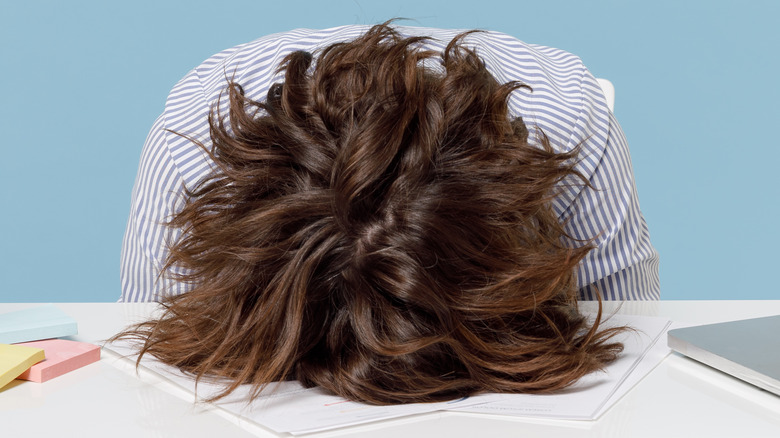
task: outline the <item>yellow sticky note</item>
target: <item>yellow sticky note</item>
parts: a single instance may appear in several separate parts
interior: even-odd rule
[[[0,344],[0,389],[23,373],[33,365],[45,359],[45,354],[43,349],[29,347],[16,345]]]

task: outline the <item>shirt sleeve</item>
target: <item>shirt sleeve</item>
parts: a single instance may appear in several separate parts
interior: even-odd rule
[[[584,258],[577,270],[580,299],[589,300],[597,299],[598,295],[607,300],[656,300],[660,298],[660,287],[658,269],[659,256],[651,243],[648,228],[640,210],[627,141],[614,115],[609,112],[609,129],[606,146],[590,178],[591,187],[585,187],[573,201],[565,217],[567,233],[576,238],[584,240],[594,238],[595,249]]]
[[[173,240],[175,231],[165,225],[173,213],[180,208],[183,200],[183,180],[170,152],[164,116],[160,116],[155,122],[144,145],[131,199],[131,208],[122,247],[120,272],[121,292],[120,302],[157,301],[165,295],[182,293],[186,285],[171,281],[160,273],[168,255],[168,246]]]

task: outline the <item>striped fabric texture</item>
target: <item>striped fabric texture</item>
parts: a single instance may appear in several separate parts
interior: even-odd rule
[[[587,188],[579,181],[564,181],[553,207],[573,238],[583,240],[595,238],[595,247],[576,270],[581,299],[592,300],[600,293],[606,300],[659,299],[658,255],[650,242],[647,226],[640,211],[627,143],[620,126],[607,106],[599,85],[578,57],[557,49],[525,43],[496,31],[468,34],[465,44],[474,48],[499,82],[520,81],[534,90],[516,90],[509,101],[511,115],[521,116],[532,132],[535,125],[545,133],[557,151],[569,151],[581,144],[581,154],[577,169],[590,180],[593,188]],[[219,52],[191,71],[175,85],[168,98],[163,112],[154,123],[142,151],[139,168],[132,194],[131,207],[121,254],[121,301],[156,301],[166,295],[186,293],[188,286],[171,280],[161,271],[168,253],[168,245],[179,237],[180,232],[163,224],[184,205],[184,186],[191,188],[210,173],[213,163],[199,147],[185,136],[211,146],[207,120],[210,109],[217,104],[229,78],[242,85],[248,98],[263,100],[272,84],[283,80],[276,70],[283,57],[296,50],[315,51],[331,44],[356,38],[367,30],[367,26],[344,26],[325,30],[300,29],[268,36]],[[405,27],[395,27],[403,35],[423,35],[431,37],[425,48],[440,51],[461,31]],[[223,114],[228,104],[223,98],[220,110]]]

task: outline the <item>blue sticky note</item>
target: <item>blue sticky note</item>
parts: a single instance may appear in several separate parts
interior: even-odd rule
[[[78,334],[77,322],[54,305],[50,304],[33,308],[0,314],[0,343],[8,344],[54,338]]]

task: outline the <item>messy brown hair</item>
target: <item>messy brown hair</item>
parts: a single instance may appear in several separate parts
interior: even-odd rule
[[[349,399],[375,404],[441,401],[478,392],[542,392],[560,389],[615,359],[622,346],[610,339],[617,332],[587,321],[576,309],[574,268],[592,247],[568,238],[550,205],[558,184],[574,175],[575,153],[555,153],[543,133],[531,129],[535,146],[523,121],[508,114],[508,98],[514,92],[531,92],[518,82],[497,83],[474,50],[465,46],[462,33],[440,53],[423,49],[424,37],[403,37],[387,24],[374,27],[356,40],[328,46],[317,53],[293,52],[279,66],[285,80],[271,87],[265,101],[249,100],[239,84],[230,82],[225,92],[230,107],[226,115],[214,107],[209,119],[213,147],[206,148],[215,164],[213,175],[188,192],[187,203],[168,225],[182,229],[182,237],[171,246],[165,270],[191,286],[191,292],[164,299],[165,314],[119,335],[142,340],[141,351],[198,377],[218,376],[230,379],[220,398],[245,383],[253,385],[255,396],[269,382],[295,378],[306,386],[318,386]]]

